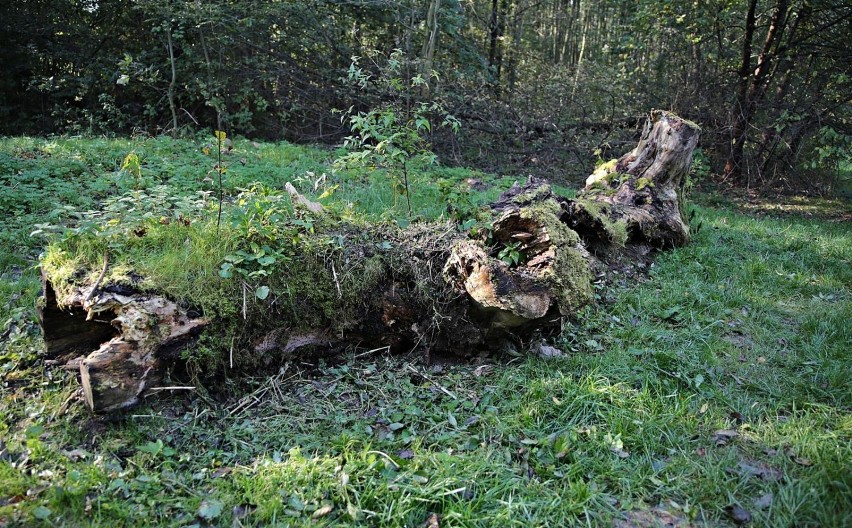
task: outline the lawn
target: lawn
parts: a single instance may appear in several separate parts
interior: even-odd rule
[[[684,248],[660,254],[644,279],[597,292],[600,302],[569,321],[553,344],[562,354],[546,358],[530,352],[480,357],[469,363],[441,357],[427,365],[418,350],[398,357],[359,348],[334,359],[285,362],[261,374],[227,369],[206,386],[176,374],[176,381],[196,387],[151,399],[122,417],[92,417],[79,400],[76,374],[43,361],[34,308],[39,291],[37,260],[46,239],[29,235],[44,223],[59,224],[128,194],[166,192],[195,199],[213,222],[219,189],[209,140],[133,139],[0,139],[0,203],[6,212],[0,224],[0,525],[55,526],[540,526],[726,526],[750,521],[755,526],[852,526],[852,390],[848,368],[852,343],[852,236],[848,202],[797,200],[794,207],[750,207],[716,193],[692,196],[694,240]],[[281,190],[289,180],[302,192],[336,210],[375,222],[408,223],[405,206],[379,171],[331,171],[331,162],[339,153],[314,148],[237,140],[229,154],[222,188],[229,209],[242,189]],[[415,218],[451,220],[453,212],[491,201],[516,180],[457,168],[419,167],[411,184]],[[120,169],[130,151],[140,158],[139,174]],[[468,192],[467,178],[483,181],[486,192]],[[222,262],[210,258],[209,281]]]

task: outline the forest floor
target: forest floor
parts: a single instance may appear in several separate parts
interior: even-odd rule
[[[288,362],[265,374],[227,373],[214,390],[200,385],[152,399],[121,417],[93,417],[80,401],[76,374],[45,363],[34,308],[40,286],[35,262],[44,240],[29,236],[37,224],[59,221],[58,207],[95,208],[105,197],[162,183],[179,192],[216,191],[213,161],[206,141],[17,138],[0,140],[0,430],[0,526],[323,526],[726,526],[750,522],[756,526],[852,526],[852,393],[852,233],[849,202],[801,199],[758,206],[712,193],[692,196],[694,239],[688,246],[659,255],[642,282],[600,292],[600,304],[579,314],[552,343],[561,355],[482,356],[469,363],[438,358],[427,365],[417,351],[398,357],[361,349],[323,362]],[[338,187],[328,200],[343,200],[379,220],[403,219],[403,206],[379,172],[331,174],[328,163],[335,153],[310,148],[238,141],[227,158],[226,192],[259,182],[278,189],[291,180],[305,193]],[[439,219],[449,198],[470,205],[491,201],[515,180],[459,169],[419,169],[412,180],[414,214]],[[130,150],[138,153],[142,168],[135,178],[120,166]],[[487,192],[461,192],[468,177],[484,182]],[[434,183],[443,178],[445,193]]]

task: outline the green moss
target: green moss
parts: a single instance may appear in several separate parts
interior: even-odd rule
[[[558,215],[561,211],[560,205],[551,199],[520,210],[521,217],[534,220],[545,228],[555,249],[555,262],[546,272],[542,278],[552,291],[557,292],[557,301],[562,315],[569,315],[593,300],[592,275],[588,262],[580,245],[580,236],[560,221]]]
[[[593,187],[604,188],[609,187],[609,184],[614,174],[616,174],[615,169],[617,163],[617,159],[612,159],[597,166],[593,174],[586,179],[586,187]]]
[[[600,221],[609,236],[610,241],[614,244],[621,246],[625,245],[628,237],[627,228],[627,222],[622,219],[614,220],[611,214],[609,214],[604,210],[611,205],[592,200],[584,199],[576,199],[575,201],[581,205],[585,211],[594,218]]]
[[[519,205],[523,205],[539,201],[544,201],[551,195],[552,191],[550,185],[546,184],[542,184],[524,193],[520,194],[513,198],[514,202]]]
[[[637,191],[641,190],[647,187],[654,187],[654,184],[652,180],[646,177],[641,177],[636,180],[635,187]]]

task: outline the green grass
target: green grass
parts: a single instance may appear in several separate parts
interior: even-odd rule
[[[269,525],[418,526],[437,513],[442,526],[607,526],[626,515],[663,511],[698,526],[734,524],[725,509],[735,503],[752,512],[754,526],[844,526],[852,524],[852,385],[848,382],[852,329],[852,231],[846,223],[794,215],[757,217],[700,197],[695,222],[702,226],[689,246],[659,255],[646,281],[623,289],[597,292],[609,302],[580,314],[553,344],[565,352],[561,358],[487,357],[474,364],[423,365],[417,353],[397,358],[359,350],[331,361],[287,363],[276,374],[253,377],[233,374],[214,395],[203,388],[153,400],[118,422],[92,418],[78,401],[62,406],[78,389],[74,375],[42,363],[31,311],[38,286],[31,259],[40,244],[23,236],[60,201],[91,208],[108,195],[133,189],[115,170],[128,150],[137,150],[146,162],[142,176],[192,193],[200,189],[211,160],[200,152],[201,144],[160,139],[142,142],[66,139],[53,141],[57,149],[34,162],[20,153],[43,151],[48,140],[14,139],[0,142],[4,199],[19,209],[2,227],[5,258],[0,286],[0,320],[9,331],[0,347],[0,524],[39,526]],[[289,145],[238,144],[229,161],[229,193],[256,180],[278,189],[289,179],[308,193],[333,153]],[[378,175],[329,175],[327,185],[341,185],[327,202],[349,203],[372,219],[404,219],[404,210]],[[472,174],[457,168],[418,172],[412,197],[418,214],[435,219],[444,211],[438,195],[426,183],[442,178],[460,182]],[[487,202],[512,180],[474,174],[493,183]],[[81,166],[82,160],[99,176],[61,169]],[[216,253],[214,258],[188,266],[218,268]],[[719,430],[736,430],[737,437],[721,439]],[[164,261],[165,268],[187,264]]]

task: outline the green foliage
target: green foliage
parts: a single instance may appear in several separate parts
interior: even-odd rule
[[[515,242],[504,246],[498,253],[497,257],[502,261],[511,267],[517,266],[525,260],[525,256],[519,249],[521,242]]]
[[[440,103],[417,100],[416,93],[429,82],[419,74],[408,78],[409,61],[401,49],[396,49],[385,59],[375,52],[369,57],[378,68],[379,73],[375,77],[360,67],[361,57],[354,57],[348,73],[349,81],[363,90],[371,88],[386,94],[391,101],[365,112],[355,111],[354,106],[342,113],[341,122],[347,123],[353,135],[346,137],[344,147],[350,151],[335,161],[337,168],[370,167],[381,167],[387,169],[394,192],[407,198],[409,219],[411,215],[409,179],[409,169],[413,164],[431,165],[437,163],[437,156],[431,151],[428,139],[432,132],[432,122],[435,121],[457,133],[460,125],[458,120],[447,112]],[[437,77],[437,72],[430,72],[432,76]],[[381,66],[375,61],[382,61]]]

